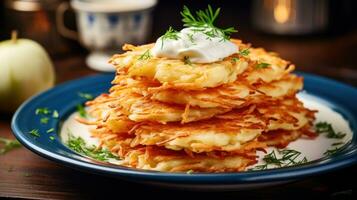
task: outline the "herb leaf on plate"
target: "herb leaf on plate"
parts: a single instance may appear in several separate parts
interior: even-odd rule
[[[119,159],[119,158],[106,149],[98,149],[94,146],[89,147],[87,146],[85,141],[80,137],[76,137],[74,136],[70,133],[68,133],[68,139],[67,144],[69,148],[78,153],[89,157],[98,160],[103,161],[107,161],[110,159]]]
[[[306,157],[301,158],[302,153],[296,150],[290,149],[283,149],[281,150],[274,151],[276,150],[274,150],[267,154],[263,157],[264,164],[258,165],[251,169],[249,169],[249,171],[253,171],[264,170],[279,167],[286,167],[300,165],[305,163],[308,161]]]
[[[345,137],[347,135],[344,133],[340,132],[336,132],[333,128],[331,124],[326,122],[318,122],[315,126],[315,128],[316,132],[320,134],[322,133],[326,133],[326,137],[329,138],[341,139]]]
[[[22,146],[20,142],[19,142],[15,139],[11,140],[13,139],[8,139],[1,137],[0,138],[0,155],[5,154],[7,152],[20,147]]]

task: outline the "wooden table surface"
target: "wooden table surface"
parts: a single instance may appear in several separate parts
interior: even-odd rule
[[[43,199],[77,199],[100,198],[104,195],[136,195],[134,190],[150,197],[164,197],[169,196],[182,197],[193,196],[202,197],[202,193],[197,192],[179,191],[143,185],[81,172],[60,165],[40,157],[23,147],[0,156],[0,197],[9,197]],[[357,43],[356,33],[348,33],[338,36],[323,38],[314,37],[301,39],[295,38],[285,38],[255,34],[249,34],[239,33],[256,46],[264,46],[279,53],[284,58],[290,60],[297,65],[298,70],[318,74],[339,80],[357,87],[357,59],[356,55]],[[233,198],[246,197],[250,198],[261,197],[268,199],[279,197],[326,197],[335,199],[356,197],[357,184],[353,183],[351,174],[357,174],[357,165],[341,170],[308,178],[293,183],[251,191],[226,192],[222,193],[203,193],[212,197],[229,197]],[[55,63],[58,83],[96,73],[86,67],[84,62],[85,54],[79,54],[55,59]],[[0,137],[13,138],[10,126],[11,115],[0,114]]]

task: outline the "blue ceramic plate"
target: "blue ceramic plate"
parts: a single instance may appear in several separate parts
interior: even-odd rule
[[[357,163],[357,141],[356,137],[357,131],[357,90],[352,87],[332,80],[309,74],[301,73],[300,75],[304,76],[305,84],[304,89],[310,94],[324,100],[324,102],[328,102],[329,106],[344,116],[349,122],[354,135],[352,141],[347,148],[332,157],[313,161],[306,164],[295,167],[291,167],[267,170],[235,173],[218,173],[214,174],[200,173],[191,174],[181,173],[168,173],[139,170],[125,167],[109,165],[91,160],[77,154],[66,147],[60,140],[57,134],[62,121],[75,111],[76,107],[79,103],[83,103],[85,99],[79,97],[77,92],[82,92],[97,95],[107,91],[114,76],[113,74],[104,74],[92,76],[68,82],[57,86],[32,98],[26,102],[18,109],[13,118],[12,123],[12,128],[15,135],[20,142],[26,147],[37,154],[66,166],[80,170],[134,181],[167,186],[184,187],[193,189],[196,188],[225,190],[230,189],[242,189],[246,188],[259,187],[291,181],[313,175],[327,172],[351,165]],[[60,116],[56,119],[51,118],[47,124],[40,124],[40,116],[34,114],[38,107],[46,107],[50,109],[56,109]],[[28,133],[34,129],[38,129],[41,134],[39,138]],[[56,127],[54,131],[50,133],[45,132],[52,127]]]

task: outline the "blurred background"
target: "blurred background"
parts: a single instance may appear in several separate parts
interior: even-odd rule
[[[221,27],[234,26],[239,32],[232,36],[241,39],[245,42],[251,43],[256,47],[263,47],[268,50],[276,52],[286,59],[296,64],[298,70],[319,74],[343,81],[356,86],[357,82],[357,28],[356,0],[253,0],[237,0],[233,1],[223,0],[202,0],[198,1],[178,0],[160,0],[148,12],[152,13],[152,20],[145,29],[139,28],[133,31],[142,36],[136,40],[129,39],[129,42],[137,44],[153,42],[171,26],[177,29],[182,29],[181,17],[179,13],[184,4],[195,10],[204,8],[209,4],[222,9],[218,22]],[[58,82],[96,72],[87,68],[86,56],[95,48],[83,43],[84,36],[80,39],[75,39],[75,34],[72,30],[78,30],[79,25],[76,20],[76,9],[70,8],[63,11],[60,17],[64,19],[59,23],[58,14],[58,9],[67,0],[2,0],[0,4],[0,40],[9,39],[11,30],[17,29],[20,37],[27,38],[37,41],[46,49],[54,63]],[[62,22],[68,34],[61,34],[57,24]],[[119,41],[111,50],[119,52],[121,48]],[[116,37],[126,38],[129,33],[121,32]],[[78,41],[82,39],[82,46]]]

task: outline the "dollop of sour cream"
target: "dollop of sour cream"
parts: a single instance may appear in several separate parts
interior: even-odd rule
[[[239,51],[237,45],[226,39],[224,39],[223,35],[209,36],[201,31],[195,31],[194,28],[185,28],[178,32],[176,38],[163,38],[163,36],[158,38],[154,46],[151,50],[152,55],[156,57],[164,57],[176,59],[184,59],[189,58],[190,62],[195,63],[210,63],[214,62],[219,61]]]

